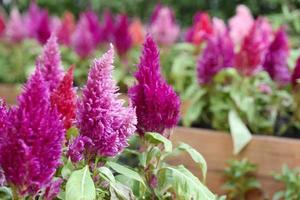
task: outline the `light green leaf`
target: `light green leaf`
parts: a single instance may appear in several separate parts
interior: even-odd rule
[[[96,199],[96,195],[95,186],[90,174],[89,167],[85,166],[83,169],[77,170],[72,173],[66,185],[66,200],[94,200]]]
[[[109,161],[105,164],[110,167],[118,173],[123,175],[127,177],[135,180],[141,182],[145,187],[146,185],[144,181],[140,175],[136,172],[126,167],[124,167],[124,166],[114,162]]]
[[[102,166],[104,167],[99,167],[98,170],[99,172],[101,177],[110,182],[114,183],[116,182],[115,178],[113,174],[109,168]]]
[[[110,193],[111,195],[110,200],[134,200],[135,198],[133,193],[131,189],[132,188],[127,187],[127,186],[120,183],[116,183],[115,185],[114,183],[114,187],[110,187]]]
[[[203,156],[197,151],[189,145],[185,143],[181,143],[177,148],[180,150],[187,152],[191,157],[199,166],[202,171],[203,181],[205,182],[207,171],[207,164]]]
[[[145,135],[145,139],[149,142],[153,144],[163,144],[164,146],[165,151],[167,152],[171,152],[172,150],[172,142],[160,134],[158,133],[151,132],[147,132]]]
[[[158,175],[158,183],[160,190],[163,190],[163,192],[167,192],[164,190],[170,191],[176,193],[176,199],[180,200],[195,199],[208,200],[212,200],[216,199],[216,196],[196,177],[182,165],[181,165],[177,167],[165,167],[159,170]]]
[[[63,167],[61,171],[61,174],[64,179],[65,179],[69,178],[71,174],[74,169],[74,167],[70,159],[70,157],[67,161],[67,162]]]
[[[251,133],[250,132],[238,115],[235,110],[231,110],[229,113],[229,122],[230,130],[232,137],[234,147],[232,148],[234,149],[233,152],[235,155],[239,153],[250,141],[252,137]]]

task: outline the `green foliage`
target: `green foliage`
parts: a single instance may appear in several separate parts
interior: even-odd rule
[[[96,198],[96,191],[95,186],[90,173],[88,165],[87,167],[86,165],[83,169],[77,170],[73,172],[67,182],[66,187],[66,200],[95,200]]]
[[[300,168],[292,169],[288,168],[288,166],[284,165],[282,169],[281,173],[274,174],[274,178],[278,181],[282,182],[284,184],[285,188],[284,190],[280,191],[279,191],[273,196],[273,200],[285,199],[288,200],[296,200],[300,199]]]
[[[254,189],[258,189],[261,187],[259,182],[256,179],[253,174],[257,171],[257,166],[251,163],[245,159],[244,159],[240,161],[236,160],[232,160],[228,161],[229,166],[225,169],[224,174],[226,178],[226,182],[223,186],[223,188],[227,193],[228,200],[243,200],[248,192]]]
[[[132,183],[128,185],[135,185],[133,190],[138,200],[139,199],[149,199],[154,196],[158,199],[174,199],[174,198],[182,200],[195,199],[201,199],[206,200],[216,199],[216,196],[194,175],[186,169],[183,165],[173,166],[167,164],[167,158],[177,155],[182,152],[187,152],[198,165],[204,179],[206,178],[207,166],[203,156],[190,146],[182,143],[176,148],[172,149],[172,143],[168,139],[157,133],[146,133],[141,142],[145,150],[140,153],[139,160],[139,164],[138,168],[141,175],[147,184],[147,188],[142,192],[144,190],[139,189],[139,185]]]
[[[231,135],[232,135],[233,143],[234,154],[238,154],[250,141],[252,137],[251,134],[238,115],[235,110],[231,110],[229,113],[229,123]]]

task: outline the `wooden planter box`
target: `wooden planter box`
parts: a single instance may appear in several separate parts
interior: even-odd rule
[[[262,185],[262,191],[251,195],[253,197],[247,198],[256,200],[263,199],[265,197],[271,198],[275,192],[283,188],[284,186],[274,180],[271,174],[273,172],[280,172],[283,165],[286,164],[291,168],[300,166],[300,140],[267,136],[254,136],[252,140],[244,150],[237,156],[233,156],[233,146],[230,134],[211,130],[179,127],[175,129],[171,139],[174,143],[186,142],[201,153],[205,157],[208,166],[207,185],[213,191],[218,194],[226,194],[221,188],[224,182],[223,172],[227,165],[226,161],[230,159],[236,159],[247,158],[249,161],[258,165],[257,177]],[[176,158],[170,159],[170,164],[183,164],[197,176],[201,176],[201,173],[199,169],[189,157],[188,155],[182,155]]]

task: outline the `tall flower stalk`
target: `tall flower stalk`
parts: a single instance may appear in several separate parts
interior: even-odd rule
[[[137,130],[140,135],[144,135],[145,132],[158,132],[168,137],[167,129],[171,129],[176,125],[179,119],[179,112],[180,102],[179,98],[171,86],[169,86],[163,78],[160,71],[159,51],[154,41],[150,35],[148,35],[143,46],[142,54],[140,58],[140,62],[138,65],[138,69],[135,75],[137,82],[133,87],[129,89],[129,96],[136,108],[137,117],[138,119]]]

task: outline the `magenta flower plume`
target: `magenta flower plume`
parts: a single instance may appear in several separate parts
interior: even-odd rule
[[[38,21],[37,34],[37,39],[41,44],[45,44],[49,38],[51,34],[51,20],[48,14],[48,12],[47,10],[43,10]]]
[[[123,55],[131,48],[132,44],[132,39],[129,32],[129,21],[128,16],[123,14],[118,16],[117,21],[115,25],[114,36],[114,44],[116,47],[117,51],[119,55]]]
[[[79,21],[76,27],[75,31],[72,36],[71,40],[72,46],[76,53],[82,58],[88,57],[91,54],[95,47],[93,35],[92,34],[89,30],[89,24],[86,18],[84,17],[80,17]]]
[[[95,46],[97,46],[101,40],[101,34],[102,30],[99,21],[98,16],[92,11],[88,11],[84,13],[83,14],[83,15],[87,20],[89,28],[89,30],[91,33],[93,37]]]
[[[58,179],[52,181],[46,189],[45,188],[44,200],[52,200],[59,194],[61,185],[63,183],[63,179],[59,178],[56,178]]]
[[[51,104],[56,107],[58,111],[61,115],[61,119],[64,123],[64,126],[66,130],[70,128],[75,120],[76,111],[76,107],[77,97],[75,89],[73,87],[73,76],[74,66],[71,66],[67,73],[65,75],[58,87],[51,94]]]
[[[87,159],[94,158],[96,155],[101,156],[115,156],[120,152],[128,145],[127,138],[133,134],[136,129],[135,126],[137,122],[135,111],[135,109],[130,106],[127,108],[123,106],[124,102],[123,100],[118,99],[119,94],[117,92],[118,88],[112,78],[113,66],[112,67],[114,52],[112,48],[99,59],[94,60],[93,64],[89,72],[87,83],[83,90],[83,96],[78,109],[78,118],[77,118],[80,134],[91,139],[94,145],[87,148]]]
[[[296,62],[296,65],[293,72],[291,79],[291,82],[293,86],[297,86],[295,85],[299,84],[300,74],[300,58],[299,56]]]
[[[245,37],[241,47],[240,52],[236,56],[236,67],[241,74],[248,76],[250,76],[256,73],[262,69],[263,60],[270,44],[271,39],[273,34],[272,33],[272,29],[269,23],[266,19],[262,18],[258,18],[255,22],[247,36]]]
[[[63,70],[61,66],[61,60],[59,48],[55,34],[52,34],[51,36],[44,47],[42,53],[42,55],[40,56],[38,61],[41,66],[41,70],[45,80],[49,85],[50,91],[51,92],[58,87],[59,84],[62,79],[63,75]]]
[[[290,82],[291,74],[290,74],[287,61],[289,52],[288,40],[287,35],[284,29],[285,28],[280,28],[277,32],[273,41],[269,47],[268,51],[266,54],[265,60],[263,65],[264,69],[268,72],[272,79],[276,81],[281,85],[285,85],[289,83]]]
[[[112,42],[112,39],[114,31],[114,19],[110,11],[108,10],[107,9],[104,13],[103,17],[102,32],[102,42]]]
[[[25,22],[28,33],[28,36],[31,38],[36,38],[37,36],[37,32],[39,27],[41,16],[43,15],[43,11],[39,8],[35,1],[31,1],[31,3],[29,7],[28,12],[25,17]]]
[[[233,43],[230,37],[226,32],[222,35],[218,34],[217,36],[209,38],[207,44],[207,45],[202,54],[199,58],[198,61],[197,72],[198,76],[198,80],[200,84],[205,84],[209,83],[216,74],[221,70],[228,67],[232,67],[234,63],[234,48]]]
[[[160,72],[159,55],[159,51],[153,39],[148,35],[144,44],[143,48],[143,52],[138,66],[138,70],[135,75],[138,83],[129,90],[129,95],[135,107],[138,119],[138,123],[137,127],[139,135],[142,135],[146,132],[150,132],[152,131],[160,133],[165,135],[165,130],[172,128],[176,125],[179,119],[180,100],[173,89],[166,82],[162,77]]]
[[[28,195],[33,196],[48,186],[51,181],[56,170],[60,163],[64,138],[64,130],[63,125],[56,110],[51,107],[48,87],[38,67],[25,86],[23,92],[18,99],[18,106],[11,109],[8,114],[6,131],[0,133],[0,165],[4,172],[5,177],[8,184],[16,189],[18,194],[24,196]]]
[[[149,31],[157,43],[164,45],[170,45],[174,43],[177,39],[179,35],[180,31],[179,27],[176,23],[174,17],[173,10],[172,12],[171,8],[165,7],[161,7],[163,8],[160,8],[155,19],[151,24],[149,28]]]
[[[68,157],[70,158],[73,163],[76,163],[82,160],[85,152],[85,149],[89,149],[87,148],[93,146],[93,144],[92,140],[88,137],[80,135],[71,141],[71,142],[68,147],[67,156]]]
[[[25,26],[24,25],[24,20],[19,11],[17,11],[19,10],[15,8],[11,11],[10,15],[10,19],[7,24],[6,31],[6,35],[9,40],[13,42],[19,42],[23,40],[27,35],[27,31]]]

